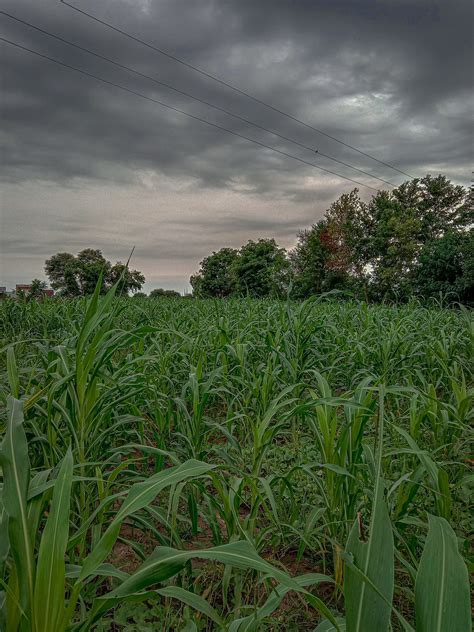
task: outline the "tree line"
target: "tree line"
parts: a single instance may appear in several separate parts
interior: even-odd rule
[[[114,265],[103,256],[101,250],[88,248],[80,252],[75,256],[66,252],[59,252],[45,261],[45,271],[50,281],[51,287],[63,297],[73,297],[86,296],[92,294],[97,284],[101,278],[101,291],[104,295],[115,282],[120,281],[118,293],[128,295],[129,292],[136,292],[140,290],[145,280],[144,274],[136,270],[129,269],[127,265],[119,261]]]
[[[379,190],[367,203],[360,199],[357,189],[343,195],[329,207],[321,220],[298,234],[295,248],[288,252],[271,239],[250,241],[239,249],[223,248],[201,261],[199,272],[190,278],[194,296],[224,298],[233,296],[305,298],[335,289],[347,291],[358,298],[374,301],[388,300],[404,301],[413,296],[429,298],[443,295],[467,304],[474,303],[474,237],[473,190],[454,185],[446,176],[429,176],[408,181],[391,191]]]
[[[454,185],[446,176],[429,176],[408,181],[391,191],[379,190],[367,203],[360,199],[357,189],[341,196],[326,211],[322,219],[297,235],[295,248],[288,251],[278,245],[274,239],[251,240],[239,249],[223,248],[211,254],[201,262],[199,271],[190,278],[194,298],[224,298],[236,296],[266,297],[302,299],[337,289],[369,301],[404,301],[413,296],[428,298],[442,295],[466,304],[474,304],[474,233],[473,190]],[[113,264],[105,258],[100,250],[87,248],[75,255],[61,251],[45,261],[45,270],[52,287],[60,296],[73,297],[90,295],[101,277],[103,294],[116,282],[120,282],[119,295],[146,296],[141,290],[145,280],[144,274],[120,262]],[[177,291],[158,288],[149,293],[151,298],[180,296]],[[44,284],[35,279],[31,291],[40,295]]]

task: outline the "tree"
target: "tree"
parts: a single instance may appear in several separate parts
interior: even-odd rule
[[[202,283],[203,279],[202,275],[198,273],[199,274],[191,275],[190,279],[190,283],[192,288],[192,292],[191,296],[195,298],[203,298],[202,287]]]
[[[100,250],[87,248],[81,251],[77,256],[64,252],[54,255],[45,261],[45,270],[51,282],[51,286],[63,296],[84,296],[92,294],[102,274],[102,283],[101,292],[105,293],[110,287],[122,277],[118,293],[123,294],[140,290],[145,280],[143,274],[136,270],[130,270],[119,261],[113,267],[110,261],[106,260]]]
[[[92,249],[88,248],[79,252],[76,258],[77,266],[77,279],[82,295],[89,295],[93,293],[102,274],[102,284],[101,293],[107,292],[111,271],[111,263],[107,261],[99,249]]]
[[[327,268],[340,274],[342,278],[363,280],[365,276],[364,269],[364,262],[361,256],[361,247],[365,238],[363,219],[366,215],[367,205],[360,199],[357,188],[348,194],[344,194],[335,202],[331,204],[325,215],[325,230],[320,236],[328,251]]]
[[[416,272],[414,284],[417,292],[425,298],[438,296],[442,294],[453,300],[458,300],[463,303],[472,305],[474,301],[474,229],[464,233],[450,231],[440,238],[429,241],[424,245],[419,258],[419,265]]]
[[[36,300],[44,298],[44,291],[47,286],[45,282],[36,278],[31,281],[30,289],[27,295],[27,300]]]
[[[191,277],[190,282],[193,288],[193,294],[202,298],[211,297],[224,298],[230,296],[235,293],[236,287],[235,266],[238,256],[238,252],[231,248],[223,248],[218,251],[213,253],[201,261],[199,273]]]
[[[435,177],[428,175],[423,178],[406,182],[391,191],[380,191],[366,204],[360,200],[357,189],[340,197],[326,212],[324,218],[310,229],[299,234],[297,246],[290,255],[294,274],[295,296],[302,297],[336,288],[349,289],[358,295],[380,300],[387,297],[398,300],[406,300],[414,291],[414,283],[422,252],[425,244],[434,242],[448,232],[460,233],[474,221],[473,210],[473,192],[452,184],[445,176],[440,175]]]
[[[387,296],[401,300],[405,299],[413,292],[413,283],[420,254],[425,243],[441,237],[447,232],[461,230],[472,221],[472,205],[468,192],[462,187],[453,185],[445,176],[440,175],[436,177],[428,175],[421,179],[417,179],[404,183],[390,192],[380,191],[371,200],[360,217],[360,232],[365,236],[360,245],[360,259],[370,270],[370,290],[373,298],[381,299]]]
[[[180,293],[174,290],[165,289],[159,288],[158,288],[151,291],[149,297],[152,298],[168,298],[170,297],[177,298],[181,297]]]
[[[76,258],[72,254],[65,252],[60,252],[45,261],[45,271],[50,281],[52,288],[65,296],[79,296],[81,293],[76,275],[78,271]]]
[[[365,205],[358,196],[358,190],[354,189],[351,193],[342,195],[326,212],[324,218],[307,230],[299,233],[297,245],[290,255],[294,277],[294,296],[302,298],[334,289],[345,289],[356,290],[366,282],[365,267],[360,248],[364,238],[362,219],[365,212]]]
[[[143,274],[136,270],[131,270],[124,264],[118,261],[110,270],[107,281],[109,286],[112,285],[120,280],[120,281],[117,291],[119,295],[126,295],[130,292],[134,293],[141,289],[142,286],[145,282],[145,278]]]
[[[323,219],[310,229],[303,231],[298,234],[298,242],[296,246],[289,255],[294,277],[294,288],[293,295],[297,298],[305,298],[315,294],[319,294],[324,291],[324,287],[327,275],[327,268],[326,266],[329,255],[328,250],[322,238],[322,234],[326,229],[326,224]]]
[[[288,288],[290,276],[290,266],[285,249],[279,247],[274,239],[261,239],[256,242],[250,241],[241,248],[233,266],[235,276],[236,290],[241,296],[262,297],[272,296],[283,297]]]
[[[137,291],[139,292],[135,292],[133,296],[135,298],[147,298],[147,294],[143,292]]]
[[[414,190],[416,214],[420,222],[420,231],[419,240],[424,243],[443,236],[447,231],[454,231],[464,228],[472,222],[472,199],[464,187],[452,184],[449,179],[441,174],[435,177],[428,175],[420,180],[415,179],[410,183],[406,183],[395,189],[394,194],[398,199],[402,198],[405,189]]]
[[[372,199],[367,207],[366,214],[363,220],[366,238],[361,248],[361,256],[370,271],[369,276],[370,297],[378,300],[388,297],[398,300],[403,300],[411,293],[411,277],[420,247],[418,239],[421,229],[421,224],[416,212],[416,208],[408,197],[403,204],[395,192],[380,191]]]

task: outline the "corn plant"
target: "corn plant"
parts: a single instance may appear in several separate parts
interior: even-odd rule
[[[283,588],[302,592],[309,601],[333,621],[331,613],[322,602],[304,589],[304,583],[298,582],[260,558],[247,542],[237,542],[206,550],[182,550],[159,546],[131,576],[104,564],[119,535],[121,525],[128,516],[148,506],[164,488],[208,473],[214,467],[198,461],[188,461],[179,466],[167,469],[131,487],[126,494],[121,494],[123,502],[110,524],[106,527],[97,543],[77,566],[71,567],[66,563],[67,552],[75,538],[70,536],[70,497],[73,480],[73,453],[69,449],[60,465],[57,477],[45,485],[43,476],[41,484],[31,484],[28,447],[23,425],[22,403],[12,398],[9,403],[7,430],[0,452],[4,478],[1,501],[7,517],[2,517],[2,541],[9,543],[10,552],[5,594],[1,595],[6,609],[5,624],[7,632],[23,631],[42,632],[53,630],[60,632],[74,625],[75,629],[90,629],[91,624],[119,602],[130,598],[143,599],[149,596],[148,588],[171,578],[184,568],[188,561],[197,558],[213,560],[241,569],[251,569],[262,572],[280,582]],[[76,622],[78,600],[88,581],[103,575],[118,578],[120,583],[116,587],[95,599],[90,610],[82,621]],[[217,622],[223,621],[214,609],[197,596],[172,586],[157,591],[157,595],[177,598],[201,610]],[[44,489],[53,488],[49,514],[41,531],[42,506],[45,502]],[[101,505],[109,504],[114,498],[106,498]],[[72,580],[66,592],[66,579]]]
[[[204,630],[315,629],[399,629],[444,630],[451,620],[458,629],[467,629],[466,563],[472,563],[469,541],[472,488],[472,311],[433,304],[369,305],[328,295],[300,303],[265,299],[181,300],[119,297],[114,288],[106,295],[74,300],[59,298],[42,302],[0,301],[0,434],[3,438],[0,505],[0,567],[3,626],[10,630],[83,629],[118,626],[126,620],[134,599],[166,613],[156,626]],[[126,550],[127,568],[117,568],[115,551]],[[144,491],[143,505],[133,500]],[[19,464],[15,479],[12,462]],[[51,603],[43,613],[39,604]]]
[[[384,429],[384,405],[385,389],[382,385],[379,389],[379,415],[377,457],[375,485],[370,523],[366,532],[360,520],[355,521],[347,542],[344,558],[346,562],[344,592],[346,613],[345,627],[348,632],[369,632],[389,629],[392,610],[405,631],[413,631],[412,627],[402,614],[393,606],[394,576],[394,541],[391,522],[385,497],[382,464]],[[446,519],[429,515],[429,532],[416,575],[415,594],[416,629],[424,631],[456,629],[468,631],[471,627],[470,610],[469,581],[465,564],[459,553],[455,534]]]

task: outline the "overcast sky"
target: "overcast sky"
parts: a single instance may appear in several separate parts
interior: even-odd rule
[[[10,286],[44,276],[44,259],[60,250],[75,253],[86,247],[100,248],[108,259],[124,261],[135,244],[134,266],[146,274],[148,291],[156,286],[184,290],[203,257],[222,246],[238,247],[250,239],[273,236],[281,246],[292,247],[297,232],[318,220],[333,199],[357,185],[291,159],[1,42],[1,235],[0,284]],[[318,128],[414,176],[444,172],[457,183],[469,185],[472,167],[471,91],[472,13],[469,0],[180,0],[73,0],[75,5]],[[2,0],[1,9],[71,41],[235,113],[269,129],[396,184],[408,178],[321,135],[93,21],[55,0]],[[0,36],[289,153],[376,188],[387,185],[130,73],[0,15]],[[361,194],[368,199],[375,191],[359,186]]]

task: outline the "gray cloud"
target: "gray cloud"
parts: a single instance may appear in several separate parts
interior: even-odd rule
[[[136,266],[145,271],[151,287],[162,282],[182,288],[207,252],[225,245],[235,246],[257,236],[275,236],[283,246],[292,246],[297,230],[311,224],[338,195],[354,185],[269,151],[17,49],[2,44],[2,180],[1,218],[2,248],[0,283],[20,282],[41,274],[44,258],[58,250],[76,251],[87,246],[101,247],[110,258],[125,258],[131,245],[137,245]],[[191,5],[187,0],[107,0],[98,4],[92,0],[77,0],[77,5],[150,42],[169,51],[336,136],[415,175],[443,172],[464,185],[470,184],[471,158],[470,87],[471,9],[467,0],[400,0],[377,4],[370,0],[314,1],[201,0]],[[398,184],[404,177],[85,18],[55,0],[5,0],[4,10],[61,36],[232,111],[280,133]],[[90,72],[337,172],[376,186],[378,182],[153,84],[0,16],[0,35]]]

